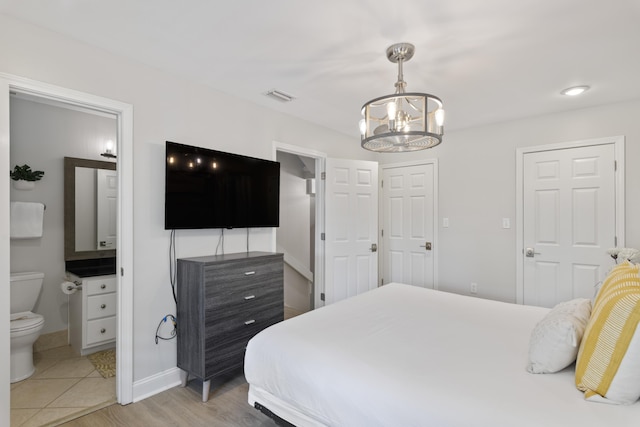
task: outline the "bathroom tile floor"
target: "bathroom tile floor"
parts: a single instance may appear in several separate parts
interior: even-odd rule
[[[35,373],[28,379],[11,384],[11,427],[33,427],[54,426],[112,404],[116,402],[116,388],[115,377],[104,379],[95,369],[91,362],[85,357],[78,357],[68,345],[47,350],[34,354]]]

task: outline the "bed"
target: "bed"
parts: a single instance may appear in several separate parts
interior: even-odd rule
[[[640,425],[640,403],[629,405],[611,405],[586,401],[576,388],[573,365],[555,374],[530,374],[526,368],[531,331],[550,309],[505,303],[392,283],[360,295],[279,323],[263,331],[249,341],[245,358],[245,376],[249,385],[248,403],[281,421],[281,425],[318,426],[612,426]]]

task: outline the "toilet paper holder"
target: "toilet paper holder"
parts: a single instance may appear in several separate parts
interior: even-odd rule
[[[75,286],[67,285],[67,290],[70,291],[74,289],[79,290],[83,289],[82,288],[82,282],[78,281],[73,281],[73,284],[75,284]]]

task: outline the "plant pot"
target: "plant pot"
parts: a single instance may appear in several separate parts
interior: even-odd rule
[[[32,190],[35,186],[35,181],[17,180],[13,180],[13,185],[15,189],[20,190]]]

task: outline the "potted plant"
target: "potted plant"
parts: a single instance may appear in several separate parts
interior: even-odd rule
[[[35,181],[41,180],[44,173],[43,171],[33,171],[30,166],[25,164],[21,166],[17,165],[15,166],[13,171],[10,171],[10,176],[14,181],[14,188],[24,190],[28,190],[33,189],[35,185]]]

